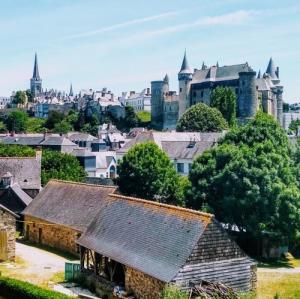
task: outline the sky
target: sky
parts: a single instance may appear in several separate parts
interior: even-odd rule
[[[150,81],[162,79],[167,72],[169,74],[171,89],[178,90],[177,74],[186,48],[190,68],[200,68],[203,60],[207,66],[215,65],[218,61],[220,66],[247,62],[256,71],[265,71],[271,55],[276,65],[280,67],[280,76],[284,89],[284,100],[289,103],[300,101],[299,69],[300,65],[300,2],[296,0],[188,0],[112,0],[108,1],[98,0],[0,0],[0,96],[9,96],[13,90],[28,89],[33,67],[34,55],[37,51],[40,72],[43,82],[43,88],[51,88],[68,91],[71,81],[75,92],[91,88],[97,90],[106,87],[118,96],[123,91],[133,90],[138,91],[150,86]]]

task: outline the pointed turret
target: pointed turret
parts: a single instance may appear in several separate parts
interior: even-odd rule
[[[185,51],[183,60],[179,74],[192,74],[192,72],[188,64],[187,58],[186,55],[186,51]]]
[[[166,74],[163,81],[164,81],[165,84],[169,84],[169,78],[168,74]]]
[[[272,57],[271,57],[269,61],[268,66],[266,72],[271,78],[277,78],[275,65],[274,64]]]
[[[40,79],[38,64],[37,53],[35,53],[35,59],[34,63],[33,76],[32,78],[37,80],[41,80]]]
[[[261,77],[261,71],[259,70],[257,78],[258,79],[262,78]]]
[[[69,96],[74,96],[72,84],[71,82],[70,89]]]
[[[206,64],[205,66],[204,60],[202,64],[201,70],[205,70],[206,68]]]
[[[216,66],[218,69],[219,65],[218,60]]]

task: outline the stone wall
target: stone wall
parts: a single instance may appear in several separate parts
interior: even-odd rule
[[[56,248],[69,252],[73,254],[78,254],[78,247],[75,241],[80,237],[80,232],[76,230],[66,227],[48,222],[40,219],[25,215],[25,225],[24,227],[25,231],[24,236],[25,234],[26,239],[32,242],[50,246]]]
[[[2,209],[0,209],[0,231],[5,231],[7,236],[7,243],[3,245],[6,247],[7,253],[7,260],[14,261],[15,259],[15,242],[16,224],[16,220],[14,216],[8,212]],[[2,256],[1,259],[3,258],[4,259]],[[5,252],[5,247],[4,250]]]
[[[157,279],[138,271],[133,269],[129,267],[126,267],[125,280],[125,287],[128,292],[132,292],[137,298],[142,299],[159,299],[161,293],[163,289],[166,285],[167,284]]]

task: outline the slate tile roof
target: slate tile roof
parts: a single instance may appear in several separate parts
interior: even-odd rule
[[[68,227],[80,231],[84,231],[100,209],[105,205],[109,194],[113,193],[116,188],[109,186],[101,186],[86,184],[75,182],[70,182],[54,180],[51,180],[46,186],[30,204],[25,210],[23,214],[48,221],[49,222]]]
[[[19,184],[16,183],[9,187],[10,188],[0,190],[0,204],[4,206],[10,210],[15,213],[21,213],[28,205],[32,200],[32,198],[20,188]]]
[[[140,271],[165,282],[170,282],[175,276],[187,260],[206,227],[213,220],[213,215],[196,211],[154,202],[113,194],[107,202],[98,212],[86,231],[78,240],[78,244],[95,251],[116,261]]]
[[[41,186],[41,152],[37,152],[35,157],[0,157],[0,175],[9,172],[14,176],[14,182],[18,183],[22,189],[33,189],[40,190]]]

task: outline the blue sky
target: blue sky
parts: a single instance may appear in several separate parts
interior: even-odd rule
[[[100,89],[105,86],[116,94],[129,90],[140,90],[150,85],[151,80],[161,79],[167,71],[169,75],[172,89],[178,90],[177,76],[185,47],[187,50],[189,63],[192,68],[200,68],[204,60],[207,65],[215,65],[217,61],[222,65],[247,62],[256,70],[265,71],[270,56],[280,68],[280,76],[285,89],[284,99],[289,102],[300,101],[299,71],[300,65],[300,18],[300,1],[256,0],[113,0],[108,1],[98,0],[0,0],[0,95],[10,95],[12,90],[25,89],[29,87],[29,80],[32,75],[34,52],[38,53],[40,73],[43,80],[43,87],[68,90],[71,81],[76,92],[84,88]]]

